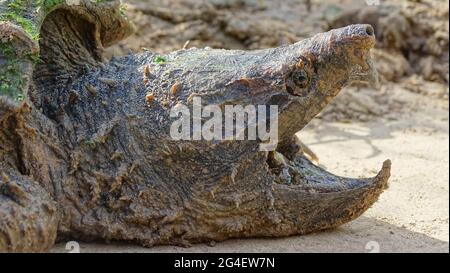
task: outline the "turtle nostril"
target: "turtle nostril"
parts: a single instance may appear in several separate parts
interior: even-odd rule
[[[373,27],[369,25],[369,26],[366,27],[366,34],[370,36],[374,35],[374,31]]]

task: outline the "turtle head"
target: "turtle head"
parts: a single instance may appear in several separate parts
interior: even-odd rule
[[[291,137],[309,123],[315,116],[321,112],[343,87],[355,81],[378,85],[378,74],[373,65],[370,55],[370,51],[374,46],[376,41],[373,27],[365,24],[357,24],[321,33],[292,45],[269,50],[263,58],[272,60],[271,64],[263,70],[266,79],[271,78],[271,89],[266,94],[267,98],[267,104],[275,104],[279,106],[280,112],[280,120],[279,125],[280,139]]]
[[[311,38],[294,45],[293,46],[294,55],[298,55],[298,61],[293,64],[291,73],[286,80],[286,88],[289,93],[293,95],[302,97],[307,96],[320,97],[329,100],[338,94],[341,88],[350,83],[356,81],[361,81],[373,84],[377,84],[378,76],[370,57],[370,49],[374,47],[375,43],[374,28],[369,25],[351,25],[346,27],[319,34]]]

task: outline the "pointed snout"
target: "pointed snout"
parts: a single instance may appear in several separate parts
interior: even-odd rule
[[[356,25],[351,25],[342,28],[331,30],[327,32],[316,35],[312,37],[308,46],[306,47],[308,52],[317,60],[323,60],[329,62],[334,60],[339,62],[350,61],[354,61],[351,55],[356,51],[358,51],[362,54],[367,52],[375,46],[376,40],[373,27],[366,24],[360,24]]]
[[[367,24],[356,24],[354,25],[350,25],[346,27],[335,30],[337,36],[344,40],[346,39],[355,40],[359,39],[360,40],[368,43],[368,45],[372,45],[372,47],[375,43],[375,33],[374,29],[371,25]]]
[[[340,38],[343,47],[348,50],[337,50],[345,52],[346,56],[343,57],[351,62],[347,65],[351,68],[350,79],[353,82],[357,81],[369,83],[372,87],[378,88],[379,84],[378,73],[374,66],[370,53],[370,50],[375,46],[376,40],[373,27],[371,25],[363,24],[356,25],[351,25],[341,29]]]
[[[370,54],[370,50],[375,46],[376,41],[373,26],[365,24],[357,24],[329,31],[325,33],[314,36],[307,47],[307,50],[312,58],[316,60],[317,68],[323,79],[332,79],[343,84],[340,86],[330,87],[335,90],[340,87],[351,82],[358,81],[367,82],[374,86],[378,86],[378,74],[372,62]]]
[[[356,24],[341,28],[332,30],[325,33],[319,34],[312,38],[311,49],[310,47],[312,53],[317,56],[322,55],[335,54],[343,50],[353,48],[357,48],[364,49],[368,50],[374,47],[376,40],[373,27],[367,24]]]

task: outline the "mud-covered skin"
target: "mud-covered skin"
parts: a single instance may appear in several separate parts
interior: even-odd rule
[[[348,179],[335,176],[312,164],[299,153],[293,136],[324,108],[343,86],[354,80],[370,80],[374,78],[368,54],[374,43],[373,29],[367,25],[355,25],[325,33],[289,46],[252,52],[203,49],[180,50],[162,57],[149,52],[128,56],[102,64],[100,49],[105,42],[102,25],[72,14],[74,7],[63,6],[48,15],[41,28],[40,50],[42,62],[35,67],[27,99],[18,106],[0,101],[0,171],[3,177],[0,194],[0,215],[10,223],[20,220],[24,225],[5,224],[0,227],[0,251],[47,251],[57,234],[59,238],[118,240],[134,241],[146,246],[161,244],[187,245],[198,242],[218,241],[241,237],[273,237],[307,233],[338,226],[356,218],[374,203],[387,185],[391,165],[387,161],[378,175],[371,179]],[[280,144],[277,152],[260,152],[258,141],[174,141],[169,133],[172,122],[168,112],[179,103],[190,105],[193,96],[201,97],[204,104],[279,105]],[[81,14],[90,14],[93,4],[82,1]],[[58,31],[65,27],[64,18],[74,23],[61,37]],[[28,231],[25,236],[16,236],[24,226]],[[95,10],[102,21],[101,7],[95,6]],[[153,95],[153,101],[145,100],[150,91]],[[177,93],[171,91],[173,84],[178,84]]]

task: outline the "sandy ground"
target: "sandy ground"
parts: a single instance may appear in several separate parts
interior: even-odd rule
[[[319,155],[322,165],[333,173],[345,176],[355,177],[375,175],[384,160],[388,158],[392,160],[393,166],[390,187],[381,197],[379,201],[360,218],[337,229],[309,235],[276,239],[259,239],[231,240],[219,243],[213,247],[201,244],[186,248],[166,246],[147,249],[133,245],[121,244],[96,244],[80,242],[81,252],[267,252],[369,252],[373,251],[388,252],[449,252],[449,123],[448,100],[427,99],[425,104],[422,95],[402,92],[403,98],[409,102],[408,111],[388,120],[379,118],[367,123],[356,122],[346,123],[328,122],[317,119],[299,134],[302,140]],[[52,252],[65,252],[65,243],[59,243]]]

